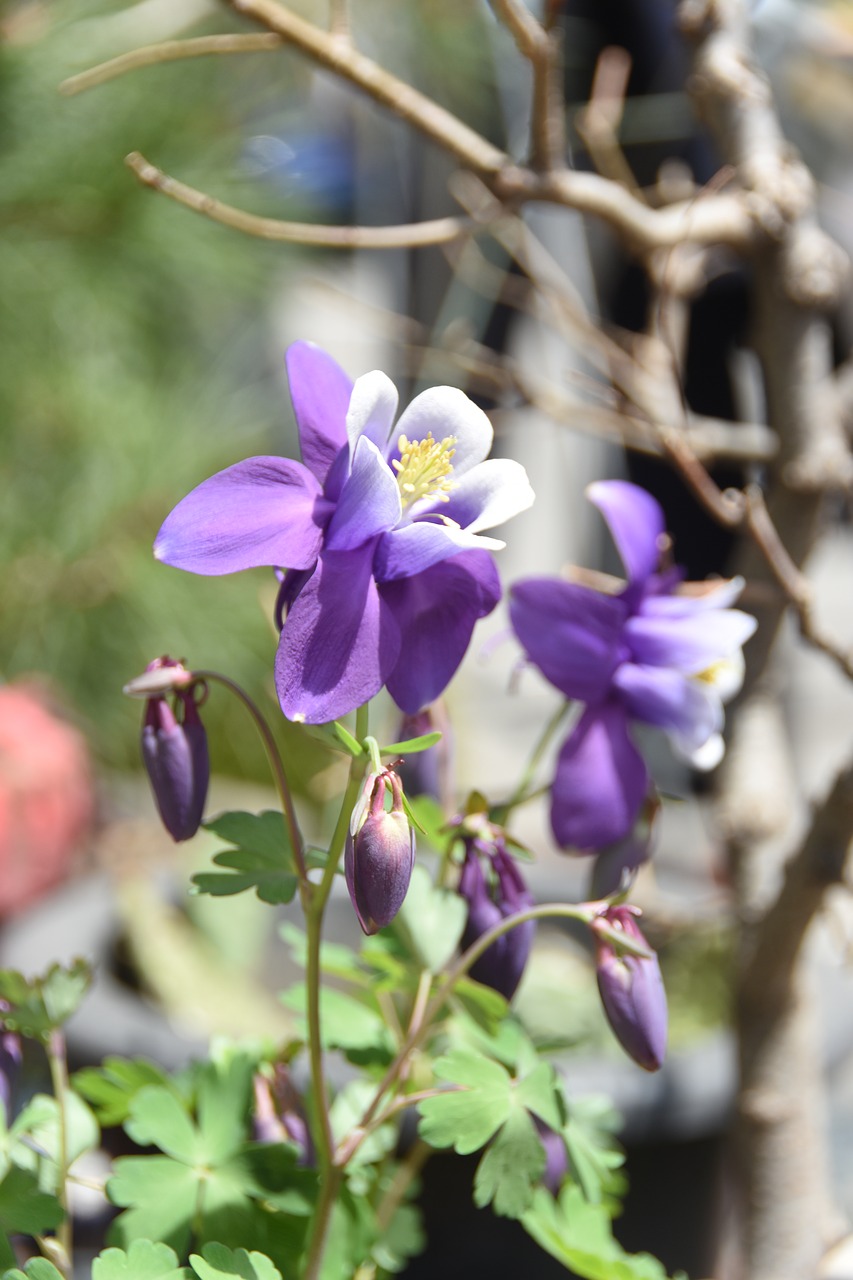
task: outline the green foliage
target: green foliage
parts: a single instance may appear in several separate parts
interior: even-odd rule
[[[38,1176],[30,1170],[13,1165],[7,1171],[0,1185],[0,1228],[5,1234],[20,1233],[31,1235],[39,1235],[55,1229],[63,1219],[64,1213],[55,1195],[44,1191],[40,1186]]]
[[[213,861],[218,866],[228,868],[226,872],[198,873],[191,879],[197,892],[227,897],[253,888],[261,900],[272,905],[291,902],[298,890],[298,877],[288,833],[281,812],[266,811],[256,815],[244,812],[226,813],[204,824],[206,828],[235,847],[215,854]]]
[[[380,754],[394,756],[415,754],[427,750],[438,743],[442,737],[442,733],[438,731],[433,731],[426,734],[402,741],[380,746]]]
[[[177,1255],[165,1244],[145,1239],[138,1239],[131,1242],[127,1251],[113,1247],[105,1249],[92,1263],[92,1280],[189,1280],[190,1270],[179,1266]]]
[[[567,1185],[557,1201],[543,1187],[536,1191],[530,1209],[521,1216],[522,1225],[540,1246],[583,1280],[666,1280],[666,1273],[660,1262],[648,1254],[628,1255],[612,1235],[611,1218],[604,1206],[587,1203],[579,1187]]]
[[[467,914],[467,904],[458,894],[434,885],[428,871],[422,866],[416,864],[404,903],[392,926],[395,933],[403,937],[421,965],[436,974],[447,963],[457,949],[464,927]]]
[[[84,1068],[74,1074],[73,1083],[74,1089],[93,1105],[98,1120],[105,1128],[123,1123],[128,1116],[131,1103],[140,1090],[151,1085],[170,1087],[168,1077],[159,1067],[143,1059],[128,1060],[117,1057],[106,1057],[100,1067]]]
[[[15,970],[0,970],[0,997],[8,1007],[3,1014],[3,1023],[10,1030],[46,1042],[53,1031],[59,1029],[76,1010],[92,981],[91,968],[84,959],[76,959],[68,968],[57,963],[52,965],[43,976],[29,979]]]
[[[54,1264],[44,1257],[33,1257],[26,1262],[23,1270],[16,1268],[3,1271],[2,1280],[65,1280],[62,1274]],[[3,1242],[7,1251],[11,1252],[7,1242]],[[5,1259],[5,1251],[2,1255]]]
[[[371,991],[353,995],[327,986],[322,988],[320,996],[321,1030],[324,1049],[340,1049],[349,1056],[360,1051],[367,1051],[388,1059],[394,1048],[390,1033],[380,1013],[373,1003]],[[305,984],[296,984],[281,997],[287,1007],[303,1015],[306,1007],[307,991]],[[308,1033],[303,1021],[302,1034]]]
[[[109,1198],[124,1210],[112,1226],[112,1241],[125,1248],[139,1238],[161,1240],[183,1257],[192,1238],[201,1246],[214,1241],[237,1249],[249,1239],[286,1266],[292,1266],[303,1245],[305,1223],[316,1189],[316,1175],[296,1168],[296,1152],[282,1145],[259,1147],[250,1141],[249,1116],[253,1062],[249,1057],[234,1054],[229,1060],[204,1064],[196,1070],[194,1107],[164,1086],[149,1086],[138,1091],[130,1103],[125,1129],[137,1144],[157,1147],[162,1154],[118,1158],[107,1187]]]
[[[203,1248],[201,1255],[193,1254],[190,1258],[190,1264],[200,1280],[227,1280],[231,1277],[239,1277],[243,1280],[282,1280],[281,1274],[268,1257],[256,1251],[248,1252],[244,1249],[231,1250],[219,1243],[210,1243]]]
[[[586,1199],[593,1204],[604,1203],[614,1207],[614,1198],[624,1193],[626,1185],[625,1178],[619,1171],[624,1161],[624,1154],[614,1138],[620,1123],[618,1116],[606,1098],[591,1095],[586,1097],[571,1100],[567,1104],[568,1119],[560,1129],[565,1142],[572,1172]]]

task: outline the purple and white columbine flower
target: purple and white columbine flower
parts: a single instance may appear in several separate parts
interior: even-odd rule
[[[513,586],[510,607],[513,627],[529,658],[566,697],[586,704],[584,710],[561,749],[552,789],[551,824],[558,844],[591,851],[624,838],[631,831],[651,785],[648,770],[629,733],[631,721],[664,728],[676,748],[698,767],[713,767],[722,753],[723,701],[736,692],[742,677],[741,645],[755,632],[755,619],[730,607],[742,590],[742,579],[706,584],[685,583],[678,568],[659,568],[665,535],[663,510],[647,492],[626,481],[607,481],[590,485],[587,495],[604,515],[624,565],[628,581],[608,588],[559,579],[528,579]]]
[[[272,456],[249,458],[199,484],[168,516],[155,541],[155,556],[166,563],[199,574],[218,575],[261,566],[284,568],[279,611],[286,609],[274,672],[283,713],[292,720],[323,724],[364,704],[385,685],[402,710],[413,714],[440,695],[461,662],[477,620],[492,611],[500,597],[500,585],[490,552],[505,544],[481,534],[528,507],[534,498],[523,467],[508,459],[485,460],[494,436],[486,415],[458,389],[437,386],[419,394],[394,425],[398,397],[392,382],[381,372],[368,373],[353,384],[336,362],[318,347],[301,341],[288,349],[287,366],[303,462]]]

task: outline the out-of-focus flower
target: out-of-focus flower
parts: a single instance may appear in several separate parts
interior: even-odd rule
[[[74,858],[92,829],[94,798],[88,751],[82,735],[51,711],[46,699],[35,685],[19,684],[0,685],[0,918],[18,910],[60,881],[68,872]]]
[[[287,1066],[283,1063],[275,1063],[271,1077],[260,1072],[254,1076],[253,1087],[254,1098],[253,1127],[256,1140],[263,1143],[288,1142],[299,1150],[298,1164],[310,1167],[314,1162],[314,1149],[301,1098],[293,1083]]]
[[[411,798],[421,795],[427,795],[439,800],[447,793],[451,751],[451,730],[448,716],[442,702],[437,702],[413,715],[403,715],[396,738],[401,743],[439,730],[443,736],[435,745],[417,753],[407,754],[397,767],[407,795]]]
[[[533,905],[533,898],[525,885],[515,860],[507,851],[499,829],[484,821],[477,834],[469,834],[465,839],[465,854],[458,891],[468,904],[468,915],[461,941],[463,950],[468,948],[493,926]],[[470,976],[511,1000],[521,980],[531,949],[535,932],[535,921],[529,919],[510,929],[489,946],[470,968]]]
[[[206,733],[199,714],[196,700],[197,684],[173,689],[174,706],[162,693],[146,699],[141,736],[141,750],[158,811],[166,829],[175,841],[186,841],[197,832],[202,820],[209,781],[210,768]],[[149,664],[148,673],[181,666],[164,657]]]
[[[389,769],[378,775],[368,775],[361,801],[356,807],[345,847],[345,875],[349,893],[364,934],[371,935],[392,921],[403,904],[411,878],[415,854],[415,837],[404,810],[402,785],[397,774]],[[392,805],[390,812],[385,810],[384,804],[387,786],[391,789]]]
[[[542,1185],[556,1197],[569,1171],[568,1153],[563,1135],[548,1125],[538,1117],[533,1115],[534,1123],[546,1154],[546,1165],[542,1177]]]
[[[200,574],[223,574],[258,566],[287,567],[280,590],[278,615],[285,613],[274,674],[283,713],[291,720],[323,724],[367,702],[385,685],[403,711],[415,713],[441,694],[465,654],[476,621],[493,610],[501,593],[490,551],[505,545],[481,533],[527,508],[534,498],[524,469],[511,459],[486,459],[494,434],[486,415],[458,389],[437,386],[421,393],[394,424],[398,393],[384,373],[372,372],[352,383],[334,359],[304,341],[289,348],[287,360],[291,394],[300,434],[303,463],[272,456],[252,458],[230,467],[197,486],[168,516],[155,541],[155,556],[171,565]]]
[[[607,521],[626,570],[627,582],[591,586],[585,582],[543,578],[521,581],[512,589],[510,610],[513,626],[529,658],[566,697],[587,704],[560,751],[552,789],[551,824],[558,844],[591,851],[623,839],[630,832],[650,788],[649,774],[628,730],[632,721],[659,727],[696,767],[714,767],[722,753],[723,702],[738,689],[742,675],[741,647],[756,629],[754,618],[730,607],[744,586],[740,579],[715,583],[685,583],[678,568],[659,568],[664,540],[664,516],[658,503],[645,491],[625,481],[593,483],[587,493]]]
[[[657,957],[653,953],[645,957],[620,952],[611,939],[598,930],[593,922],[596,944],[597,980],[604,1010],[614,1034],[624,1049],[640,1066],[649,1071],[658,1071],[665,1057],[668,1018],[666,997]],[[610,907],[599,919],[644,947],[648,945],[636,922],[636,909],[629,906]]]

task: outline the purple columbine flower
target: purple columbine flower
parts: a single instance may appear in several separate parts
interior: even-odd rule
[[[345,849],[345,877],[351,900],[363,932],[370,936],[392,921],[403,904],[411,878],[415,854],[415,838],[404,809],[402,785],[396,773],[389,769],[378,775],[368,774],[361,801],[356,806]],[[390,812],[383,808],[387,786],[391,788],[392,806]]]
[[[297,1164],[311,1168],[315,1161],[314,1148],[301,1097],[293,1084],[287,1066],[282,1063],[275,1063],[271,1079],[267,1074],[256,1073],[253,1080],[254,1107],[252,1120],[255,1140],[262,1143],[286,1142],[296,1147],[299,1153]]]
[[[461,941],[462,950],[467,949],[492,927],[533,905],[533,898],[524,883],[515,861],[508,853],[499,834],[493,839],[473,835],[465,840],[465,856],[457,892],[468,902],[468,915]],[[507,1001],[511,1000],[521,980],[532,947],[536,921],[528,920],[521,923],[498,938],[470,967],[469,976],[500,993]]]
[[[458,389],[439,386],[422,392],[394,424],[398,393],[384,373],[372,372],[352,383],[330,355],[303,341],[287,351],[289,381],[304,463],[278,457],[254,457],[230,467],[197,486],[168,516],[155,541],[155,556],[170,565],[201,574],[217,575],[260,566],[284,568],[279,615],[286,609],[275,666],[276,685],[283,712],[291,721],[328,722],[367,702],[385,685],[403,711],[414,713],[440,695],[462,660],[476,621],[493,610],[501,593],[490,551],[505,544],[481,534],[528,507],[534,498],[523,467],[508,459],[486,459],[494,435],[486,415]]]
[[[186,841],[197,832],[202,820],[210,773],[206,732],[200,718],[195,696],[198,686],[174,688],[174,707],[164,695],[158,694],[146,699],[141,738],[142,757],[148,774],[158,811],[166,829],[175,841]],[[181,665],[163,657],[152,662],[146,670],[152,672],[173,666],[183,671]]]
[[[666,1047],[668,1018],[666,997],[657,956],[641,957],[627,953],[619,954],[612,941],[597,930],[593,921],[596,940],[598,985],[604,1009],[612,1030],[624,1049],[640,1066],[649,1071],[657,1071],[663,1063]],[[643,946],[648,945],[636,922],[637,909],[629,906],[610,907],[599,919]]]
[[[586,492],[607,521],[626,570],[627,582],[598,585],[547,578],[524,580],[512,588],[510,610],[513,627],[530,660],[566,697],[586,704],[560,752],[552,789],[551,824],[558,844],[591,851],[623,839],[631,830],[650,788],[649,774],[628,730],[633,721],[660,727],[695,767],[713,768],[722,754],[723,701],[736,692],[742,678],[742,646],[758,625],[752,617],[730,607],[744,586],[740,579],[715,583],[684,583],[680,569],[659,567],[665,543],[663,511],[652,496],[630,482],[612,481],[592,484]]]

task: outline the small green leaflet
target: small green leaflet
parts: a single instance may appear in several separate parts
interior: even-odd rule
[[[480,1209],[491,1203],[494,1212],[500,1216],[518,1218],[530,1205],[534,1188],[545,1168],[546,1154],[529,1114],[524,1109],[515,1109],[487,1148],[477,1169],[474,1184],[474,1202]]]
[[[566,1102],[569,1120],[559,1127],[565,1142],[573,1175],[580,1186],[587,1201],[594,1204],[606,1203],[609,1197],[618,1196],[625,1191],[625,1178],[619,1171],[625,1156],[619,1147],[614,1135],[619,1126],[619,1118],[607,1098],[591,1095]]]
[[[321,1030],[324,1048],[348,1051],[376,1051],[390,1055],[394,1047],[391,1034],[377,1011],[354,996],[334,988],[322,987],[320,997]],[[306,1007],[306,988],[303,982],[288,989],[281,998],[285,1006],[303,1015]]]
[[[131,1242],[127,1251],[115,1247],[106,1249],[92,1261],[91,1280],[190,1280],[190,1271],[180,1266],[175,1252],[165,1244],[145,1239],[137,1239]]]
[[[16,1268],[3,1271],[2,1280],[65,1280],[61,1272],[46,1257],[33,1257],[27,1261],[23,1270]]]
[[[422,752],[437,744],[442,739],[442,733],[438,731],[433,731],[426,734],[402,741],[382,746],[378,749],[382,755],[409,755]]]
[[[9,1008],[3,1012],[3,1022],[6,1028],[46,1043],[52,1031],[62,1026],[78,1007],[92,981],[92,970],[84,959],[75,959],[68,968],[58,964],[51,965],[44,976],[30,979],[15,970],[0,970],[0,997]]]
[[[122,1124],[127,1117],[130,1105],[135,1096],[142,1088],[152,1085],[168,1086],[168,1078],[160,1068],[144,1059],[128,1060],[117,1057],[107,1057],[100,1068],[83,1068],[74,1074],[73,1083],[75,1090],[91,1104],[100,1123],[106,1127]]]
[[[60,1129],[60,1114],[56,1100],[50,1095],[36,1094],[18,1115],[4,1139],[4,1154],[17,1165],[38,1173],[43,1190],[52,1188],[56,1182]],[[65,1112],[65,1154],[69,1167],[83,1153],[96,1147],[100,1138],[99,1127],[91,1110],[83,1100],[72,1091],[67,1091]]]
[[[199,1257],[198,1253],[190,1255],[190,1264],[200,1280],[230,1280],[234,1277],[239,1277],[243,1280],[282,1280],[281,1274],[273,1263],[265,1254],[254,1251],[248,1252],[243,1248],[232,1250],[221,1244],[213,1242],[204,1246]],[[93,1280],[99,1279],[93,1275]]]
[[[64,1212],[56,1197],[41,1190],[37,1173],[12,1165],[0,1184],[0,1230],[7,1236],[11,1234],[40,1235],[56,1229],[64,1217]]]
[[[235,847],[221,851],[213,856],[213,863],[228,870],[221,872],[205,872],[194,875],[191,880],[196,891],[216,896],[228,896],[254,889],[260,899],[268,904],[277,905],[292,902],[298,887],[298,877],[293,858],[293,852],[283,817],[278,811],[266,811],[256,815],[243,812],[227,813],[205,824],[205,828]]]
[[[393,1273],[403,1271],[408,1260],[422,1252],[427,1244],[420,1211],[414,1204],[403,1204],[397,1210],[390,1224],[373,1246],[372,1256],[380,1269]]]
[[[448,843],[447,819],[441,806],[433,796],[421,795],[409,799],[408,805],[417,827],[424,835],[428,844],[437,851],[442,851]]]
[[[588,1204],[578,1186],[568,1184],[556,1201],[544,1187],[537,1190],[530,1209],[521,1217],[522,1225],[538,1244],[582,1280],[666,1280],[666,1272],[661,1263],[649,1254],[627,1255],[613,1237],[610,1216],[604,1206]]]
[[[507,1118],[512,1106],[512,1079],[504,1067],[480,1054],[467,1050],[456,1050],[436,1060],[435,1071],[437,1078],[464,1087],[423,1100],[418,1104],[421,1120],[419,1129],[421,1137],[436,1148],[451,1147],[459,1154],[469,1154],[482,1148]]]

